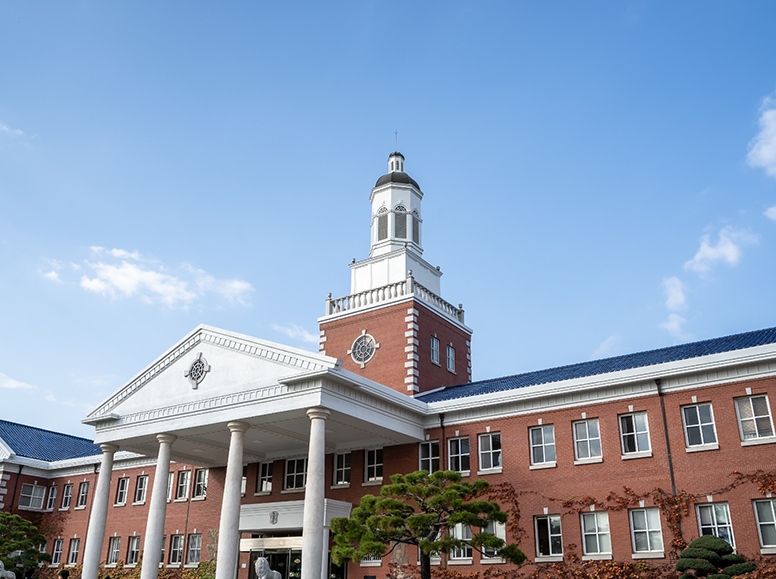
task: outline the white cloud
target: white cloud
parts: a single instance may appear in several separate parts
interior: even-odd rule
[[[13,389],[35,389],[38,387],[26,383],[15,380],[4,374],[0,372],[0,388]]]
[[[734,267],[739,261],[742,254],[741,246],[757,243],[757,236],[747,230],[736,230],[728,225],[720,230],[716,245],[712,245],[708,233],[700,238],[701,245],[695,256],[684,264],[684,268],[703,274],[708,273],[717,262],[723,262]]]
[[[81,279],[80,284],[84,289],[113,297],[121,296],[126,297],[138,296],[147,303],[161,303],[170,307],[186,307],[197,298],[197,294],[188,290],[187,282],[171,275],[143,268],[137,265],[122,261],[120,265],[116,265],[101,263],[89,264],[96,274],[96,278],[90,278],[85,274]]]
[[[251,284],[242,280],[233,279],[219,280],[208,274],[203,270],[195,268],[189,264],[184,264],[184,268],[191,273],[195,275],[195,281],[201,293],[212,292],[216,293],[227,299],[230,303],[238,303],[241,305],[249,305],[247,298],[248,294],[254,290]]]
[[[776,206],[775,206],[768,208],[764,213],[765,216],[772,220],[776,221]]]
[[[616,335],[612,335],[603,341],[593,353],[591,359],[599,359],[611,357],[621,353],[622,350],[620,346],[620,337]]]
[[[52,270],[52,271],[45,273],[41,274],[44,275],[42,276],[50,280],[55,282],[62,283],[62,281],[59,277],[58,273],[57,272]]]
[[[663,280],[662,285],[666,295],[666,307],[670,310],[676,310],[680,309],[686,305],[686,300],[684,290],[685,286],[681,280],[675,276]]]
[[[761,115],[759,120],[760,132],[750,143],[747,158],[748,163],[752,166],[762,168],[770,176],[776,178],[776,99],[769,97],[764,97],[761,109]]]
[[[18,129],[13,129],[2,123],[0,123],[0,133],[13,135],[14,136],[24,136],[24,132]]]
[[[668,331],[675,339],[683,341],[688,341],[693,338],[691,334],[686,334],[681,327],[686,323],[686,319],[679,315],[673,313],[669,315],[667,322],[660,323],[660,327]]]
[[[283,326],[273,323],[272,325],[272,329],[283,333],[292,339],[297,339],[311,343],[319,343],[320,337],[295,324],[291,324],[287,326]]]
[[[122,259],[133,259],[137,261],[141,261],[141,256],[138,251],[131,252],[121,249],[114,248],[109,250],[100,246],[90,246],[90,250],[97,255],[105,255],[105,254]]]

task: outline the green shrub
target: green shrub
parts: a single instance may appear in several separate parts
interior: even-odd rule
[[[723,573],[715,573],[713,574],[709,575],[704,579],[730,579],[732,578],[728,575]]]
[[[720,566],[722,558],[716,551],[699,547],[690,546],[683,550],[680,555],[681,558],[688,558],[703,559],[707,560],[716,566]],[[731,561],[729,565],[738,561]]]
[[[756,566],[753,562],[749,562],[737,563],[724,568],[722,571],[724,573],[731,576],[740,575],[752,571],[756,570]]]
[[[729,565],[746,562],[746,558],[741,555],[734,553],[730,553],[732,554],[725,555],[721,558],[721,562],[726,565]]]
[[[687,558],[681,557],[676,564],[676,570],[679,571],[695,570],[697,576],[702,576],[711,573],[716,573],[718,569],[715,565],[705,559],[697,558]],[[703,574],[699,575],[699,572]]]
[[[721,556],[727,555],[733,553],[733,548],[724,540],[712,535],[704,535],[692,541],[688,547],[708,549],[717,553]]]

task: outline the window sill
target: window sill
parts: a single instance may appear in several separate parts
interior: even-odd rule
[[[576,465],[594,464],[603,462],[603,458],[601,457],[591,457],[593,458],[581,459],[575,460],[573,464]]]
[[[651,450],[646,452],[638,452],[626,454],[623,454],[621,457],[622,460],[628,460],[646,458],[652,458],[652,454]]]
[[[432,364],[437,365],[435,366],[441,367],[441,364],[437,361],[433,361],[435,360],[431,359]]]
[[[40,508],[31,507],[27,507],[19,505],[17,508],[18,510],[29,511],[38,512],[42,512],[42,509]]]
[[[305,488],[302,488],[298,489],[287,489],[281,490],[281,494],[286,494],[303,493],[305,492]]]
[[[200,563],[186,563],[188,564],[184,565],[184,568],[190,569],[194,568],[198,568],[199,564]]]
[[[479,475],[501,474],[502,472],[502,467],[498,467],[496,468],[486,469],[477,471],[477,475]]]
[[[350,488],[350,484],[349,483],[345,483],[343,484],[335,484],[329,487],[333,490],[336,489],[345,489]]]
[[[69,563],[64,565],[67,568],[72,568],[76,566],[76,563]]]
[[[382,561],[364,561],[360,562],[360,567],[380,567],[382,563]]]
[[[450,373],[454,375],[458,375],[457,374],[454,370],[450,370],[449,368],[447,369],[448,373]]]
[[[123,568],[132,569],[136,568],[137,563],[133,563],[129,564],[125,564]]]
[[[178,498],[174,499],[173,503],[180,503],[185,502],[189,499],[185,497],[182,498]]]
[[[126,503],[116,503],[112,506],[117,507],[122,507],[126,506]]]
[[[145,501],[140,501],[142,502],[134,502],[133,501],[132,506],[141,506],[145,504]]]
[[[61,511],[68,511],[70,507],[63,507],[57,510]]]
[[[206,499],[206,496],[196,496],[191,498],[192,501],[202,501]]]
[[[165,567],[169,568],[176,569],[181,567],[182,566],[178,563],[179,564],[169,564]]]
[[[658,552],[654,552],[634,553],[632,555],[632,559],[636,560],[643,559],[654,559],[665,558],[665,553],[662,551]]]
[[[482,556],[480,560],[480,564],[505,564],[507,560],[500,558],[490,558]]]
[[[267,496],[271,495],[271,491],[262,491],[260,492],[256,492],[255,491],[254,496]]]
[[[557,466],[556,462],[548,462],[546,463],[538,464],[529,466],[529,470],[536,470],[552,468],[556,468]]]
[[[76,508],[75,506],[73,510],[83,510],[87,507],[85,506],[77,506]]]
[[[362,487],[376,486],[380,486],[383,484],[382,480],[378,480],[380,481],[367,481],[362,483]]]
[[[762,547],[760,550],[761,554],[767,555],[776,554],[776,547]]]
[[[597,554],[583,555],[582,558],[583,561],[606,560],[611,560],[614,558],[610,552],[609,554]]]
[[[470,565],[472,564],[472,560],[471,558],[468,558],[464,559],[449,559],[447,564],[450,565]]]
[[[117,564],[113,563],[115,564],[106,564],[105,563],[104,568],[109,569],[115,569],[117,566]]]
[[[534,563],[540,563],[563,562],[563,555],[558,555],[554,556],[536,556]]]
[[[698,445],[690,447],[686,447],[686,453],[700,452],[712,450],[718,450],[720,446],[716,443],[712,444]]]
[[[763,438],[745,440],[741,441],[741,446],[751,446],[776,443],[776,437],[761,437]]]

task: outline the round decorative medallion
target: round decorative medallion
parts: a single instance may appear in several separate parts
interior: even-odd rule
[[[184,374],[188,379],[195,390],[205,377],[206,373],[210,371],[210,367],[207,363],[206,359],[202,357],[202,353],[200,352],[189,368]]]
[[[351,354],[353,360],[363,368],[364,368],[366,363],[374,356],[376,350],[380,345],[376,343],[373,337],[364,330],[361,335],[357,337],[348,353]]]

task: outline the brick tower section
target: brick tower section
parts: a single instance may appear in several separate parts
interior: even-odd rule
[[[428,391],[443,387],[471,382],[471,334],[434,311],[419,300],[411,298],[400,302],[338,318],[320,323],[320,353],[343,360],[345,369],[409,395]],[[362,366],[349,353],[355,340],[364,333],[371,335],[379,346],[373,357]],[[433,344],[439,345],[437,350],[432,353]]]

